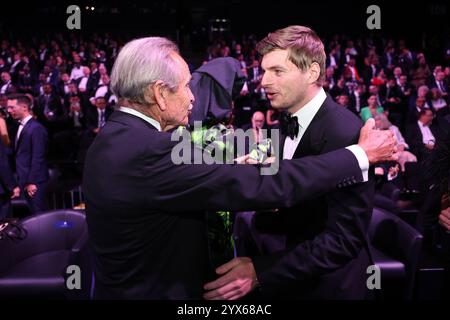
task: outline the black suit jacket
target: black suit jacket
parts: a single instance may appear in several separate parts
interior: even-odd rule
[[[83,189],[86,199],[86,215],[95,263],[95,298],[148,299],[175,299],[200,298],[210,270],[208,259],[205,217],[199,210],[242,210],[289,206],[295,203],[328,191],[348,180],[362,181],[361,172],[354,156],[349,151],[344,149],[316,157],[290,161],[281,161],[278,175],[261,175],[258,167],[250,165],[221,165],[185,164],[175,165],[171,158],[172,149],[180,142],[172,141],[169,133],[159,132],[151,125],[138,117],[118,111],[113,113],[92,144],[87,154],[83,180]]]
[[[363,299],[366,294],[366,270],[370,263],[366,234],[372,213],[374,186],[372,179],[368,183],[355,184],[351,181],[343,183],[343,187],[323,195],[318,195],[289,209],[281,210],[275,220],[271,219],[269,228],[264,232],[286,235],[285,249],[254,258],[254,264],[263,294],[272,297],[319,299]],[[312,155],[320,155],[358,142],[359,134],[362,123],[360,119],[349,111],[337,104],[328,96],[306,130],[292,158],[297,159]],[[256,225],[260,224],[256,215]]]
[[[418,124],[417,121],[411,123],[406,127],[405,132],[405,139],[409,146],[410,151],[417,156],[419,161],[424,160],[430,155],[431,151],[424,146],[423,140],[423,136]],[[432,133],[435,138],[435,144],[443,138],[443,133],[441,129],[435,121],[431,124],[430,129]]]
[[[6,147],[0,141],[0,195],[4,194],[8,196],[17,185],[18,185],[13,175],[13,173],[10,167],[8,158],[7,153]]]
[[[96,107],[94,106],[88,106],[85,117],[86,119],[86,126],[88,130],[92,130],[98,128],[99,118],[98,112]],[[111,106],[107,106],[105,109],[105,121],[107,121],[111,115],[114,111],[114,110]]]
[[[28,184],[38,184],[46,182],[48,179],[48,169],[46,161],[46,156],[48,141],[48,135],[46,129],[37,121],[31,118],[24,127],[16,144],[14,144],[15,167],[19,182],[22,187]]]
[[[52,121],[56,120],[60,120],[63,115],[63,109],[62,105],[61,98],[60,96],[54,93],[52,93],[49,98],[48,105],[49,110],[54,113],[54,115],[52,119]],[[38,102],[36,110],[36,115],[41,122],[45,123],[49,121],[46,116],[45,113],[45,95],[40,95],[38,99]]]

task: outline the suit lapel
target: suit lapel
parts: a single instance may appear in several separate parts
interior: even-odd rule
[[[21,142],[23,139],[24,133],[25,135],[26,129],[27,131],[30,125],[33,120],[34,119],[30,119],[25,125],[22,130],[20,134],[20,136],[15,146],[15,150],[17,151],[21,143]]]
[[[319,137],[320,130],[323,125],[321,127],[320,121],[327,111],[329,100],[331,98],[327,93],[327,97],[304,133],[294,153],[293,158],[300,158],[305,156],[318,154],[321,150],[326,141],[324,141],[321,135]]]

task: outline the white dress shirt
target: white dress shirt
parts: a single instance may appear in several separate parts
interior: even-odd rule
[[[31,115],[27,116],[27,117],[20,121],[20,124],[17,132],[15,141],[17,147],[17,143],[20,137],[20,135],[24,127],[27,123],[32,117]]]
[[[71,71],[70,79],[75,80],[76,80],[84,76],[83,68],[85,67],[80,65],[80,67],[73,67],[73,69]]]
[[[11,81],[8,81],[8,82],[4,84],[1,88],[0,92],[1,94],[5,94],[9,85],[11,84]]]
[[[78,86],[79,89],[82,90],[86,90],[88,79],[89,78],[85,76],[83,77],[82,78]]]
[[[325,92],[322,87],[314,98],[306,104],[302,108],[292,115],[297,117],[299,125],[299,132],[297,136],[292,139],[290,137],[286,137],[283,151],[283,159],[292,159],[293,156],[300,142],[302,137],[316,114],[317,113],[327,97]],[[363,149],[358,145],[356,144],[345,148],[353,153],[357,160],[361,169],[363,178],[364,181],[368,181],[368,175],[369,163],[368,158]]]
[[[161,129],[160,123],[152,118],[146,115],[131,108],[129,108],[121,106],[119,109],[121,111],[138,117],[144,120],[149,123],[153,126],[159,131],[163,131]]]
[[[419,128],[422,134],[422,140],[424,144],[428,144],[430,141],[435,142],[435,138],[429,127],[422,124],[422,122],[418,121]]]

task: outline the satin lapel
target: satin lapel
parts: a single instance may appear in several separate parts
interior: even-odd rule
[[[15,145],[15,150],[17,151],[20,145],[23,138],[24,134],[29,127],[31,122],[34,120],[32,119],[30,119],[25,125],[21,132],[20,136],[16,144]]]

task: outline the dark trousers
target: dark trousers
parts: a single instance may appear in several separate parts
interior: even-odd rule
[[[30,197],[26,191],[24,187],[26,186],[22,185],[21,186],[21,198],[22,196],[26,200],[31,213],[34,214],[39,212],[48,210],[47,192],[48,186],[48,182],[42,182],[44,183],[40,183],[36,184],[37,188],[37,192],[35,193],[33,197]]]
[[[0,220],[6,218],[11,217],[11,213],[12,211],[10,198],[8,194],[0,194]]]

